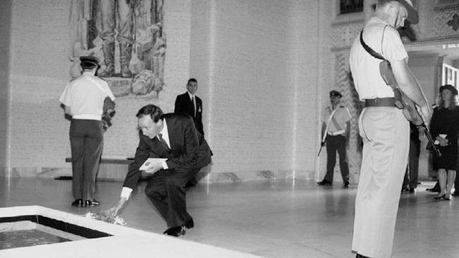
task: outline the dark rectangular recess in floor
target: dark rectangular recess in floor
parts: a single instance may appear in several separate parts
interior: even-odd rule
[[[79,236],[90,239],[95,238],[107,237],[112,235],[107,233],[80,226],[69,223],[63,221],[50,218],[40,215],[20,215],[22,216],[8,217],[0,217],[0,223],[16,222],[23,221],[29,221],[45,226],[49,227]]]

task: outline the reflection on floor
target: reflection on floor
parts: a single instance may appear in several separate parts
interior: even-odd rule
[[[350,250],[351,244],[356,185],[344,190],[338,181],[333,187],[318,187],[313,181],[291,180],[277,180],[234,183],[201,184],[189,190],[187,196],[189,213],[194,217],[195,227],[187,232],[183,239],[267,257],[315,257],[319,258],[332,257],[356,257]],[[424,190],[433,186],[433,182],[423,182],[414,194],[402,194],[397,222],[393,257],[399,258],[422,257],[437,257],[448,258],[457,257],[459,250],[457,239],[459,228],[459,197],[454,198],[450,201],[433,201],[434,194]],[[0,178],[0,207],[31,205],[38,205],[79,215],[83,215],[90,211],[107,209],[116,204],[123,182],[99,182],[97,198],[102,204],[95,208],[79,208],[71,207],[71,181],[64,181],[48,179],[20,178]],[[144,182],[134,193],[126,208],[120,215],[130,227],[161,234],[167,227],[143,193]]]

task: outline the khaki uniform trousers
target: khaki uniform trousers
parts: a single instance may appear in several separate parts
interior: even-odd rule
[[[360,254],[374,258],[391,257],[392,252],[396,219],[402,184],[408,159],[410,130],[409,123],[404,116],[401,110],[394,107],[367,107],[362,112],[359,119],[359,130],[364,143],[363,156],[357,193],[355,207],[354,233],[353,235],[352,250]]]

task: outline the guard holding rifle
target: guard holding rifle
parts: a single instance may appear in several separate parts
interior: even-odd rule
[[[330,93],[330,100],[331,106],[327,107],[323,114],[322,125],[322,146],[326,145],[327,155],[327,169],[326,174],[323,180],[317,183],[319,186],[332,185],[333,181],[334,171],[336,160],[336,154],[338,151],[340,169],[345,189],[349,187],[349,169],[346,154],[346,148],[349,143],[351,114],[348,109],[342,105],[339,105],[342,94],[334,89]]]
[[[426,118],[430,116],[431,110],[418,82],[408,66],[408,55],[397,29],[404,26],[406,20],[413,24],[418,23],[418,15],[410,0],[378,0],[375,12],[353,44],[350,53],[350,66],[356,89],[361,100],[365,102],[365,107],[361,113],[359,120],[359,132],[364,142],[361,169],[357,193],[352,250],[357,253],[357,257],[391,257],[392,253],[395,225],[403,178],[405,173],[408,157],[410,134],[409,120],[414,122],[413,116],[418,116],[416,125],[422,125]],[[402,105],[404,101],[409,101],[408,105],[396,107],[396,103]],[[394,78],[393,82],[382,78]],[[376,57],[374,53],[379,54],[383,59]]]

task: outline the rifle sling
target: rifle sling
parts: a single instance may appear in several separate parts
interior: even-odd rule
[[[364,48],[369,54],[378,59],[384,60],[387,61],[383,56],[375,51],[364,42],[363,37],[363,29],[360,34],[360,42]]]

